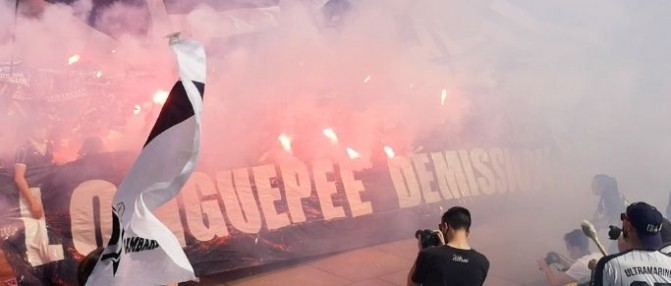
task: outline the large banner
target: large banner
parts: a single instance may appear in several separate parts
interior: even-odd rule
[[[202,170],[195,173],[177,198],[160,208],[155,214],[177,235],[198,276],[270,264],[412,237],[417,228],[437,225],[442,210],[457,204],[464,204],[475,211],[495,206],[501,197],[543,190],[549,173],[550,149],[473,148],[422,153],[406,157],[398,156],[372,165],[354,160],[339,162],[327,160],[308,162],[297,161],[228,170]],[[112,220],[110,206],[117,187],[136,155],[125,153],[106,153],[92,155],[56,168],[48,182],[32,191],[41,194],[46,216],[39,220],[33,219],[17,195],[5,194],[7,204],[14,203],[21,220],[3,215],[0,231],[4,255],[11,265],[21,285],[75,285],[77,264],[87,254],[107,241],[111,233]],[[150,241],[127,240],[124,246],[127,252],[151,246]],[[11,178],[4,178],[1,184],[11,184]],[[489,219],[481,215],[476,219],[481,222]]]

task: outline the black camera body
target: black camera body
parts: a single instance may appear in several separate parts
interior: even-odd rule
[[[547,265],[556,265],[556,266],[558,270],[563,272],[569,269],[565,267],[562,264],[562,259],[559,254],[553,251],[549,251],[551,252],[548,252],[545,258],[545,261]]]
[[[417,230],[415,234],[416,240],[417,238],[421,249],[438,246],[441,245],[441,240],[439,236],[439,232],[440,231],[436,230],[424,229],[426,230]]]
[[[610,225],[608,235],[610,240],[618,240],[622,232],[622,229],[616,226]]]

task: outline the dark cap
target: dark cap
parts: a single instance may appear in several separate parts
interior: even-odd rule
[[[626,210],[626,215],[632,226],[635,228],[642,245],[646,248],[657,249],[662,246],[661,231],[664,219],[661,213],[654,207],[644,202],[637,202],[628,206]]]

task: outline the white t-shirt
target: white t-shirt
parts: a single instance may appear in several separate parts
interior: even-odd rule
[[[621,286],[640,285],[644,286],[665,285],[671,285],[671,256],[664,254],[658,250],[630,250],[614,255],[610,255],[603,258],[599,261],[595,270],[594,281],[593,285],[600,286]]]
[[[659,250],[663,253],[667,254],[671,254],[671,245],[667,245],[663,247]]]
[[[596,252],[591,254],[584,256],[575,261],[565,273],[572,278],[579,284],[589,282],[591,278],[591,270],[587,267],[590,260],[594,259],[597,261],[602,257],[601,253]]]

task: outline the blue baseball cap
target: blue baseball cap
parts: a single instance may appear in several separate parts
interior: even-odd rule
[[[661,230],[664,219],[661,213],[654,207],[644,202],[637,202],[628,206],[626,210],[626,217],[631,224],[636,230],[639,239],[643,247],[650,249],[659,249],[662,245]]]

